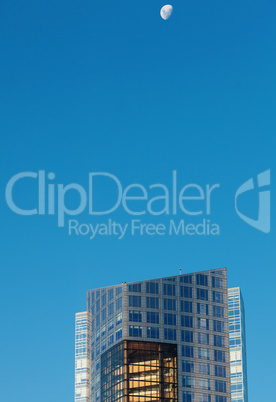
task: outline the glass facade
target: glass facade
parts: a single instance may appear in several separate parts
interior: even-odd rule
[[[126,376],[125,375],[125,363],[124,342],[120,342],[120,343],[114,346],[106,352],[102,354],[101,359],[101,401],[106,402],[124,402],[126,384],[125,383]]]
[[[173,344],[146,342],[128,341],[123,341],[110,349],[101,356],[101,402],[108,402],[122,401],[137,402],[158,401],[171,402],[178,402],[178,397],[177,386],[178,382],[177,367],[177,346]]]
[[[232,401],[237,402],[248,402],[247,370],[246,345],[245,316],[244,304],[240,288],[236,287],[228,290],[229,316],[229,327],[230,349],[230,359],[231,381],[231,391]]]
[[[230,402],[231,398],[230,378],[227,270],[223,268],[191,274],[180,275],[103,288],[88,291],[87,309],[91,315],[91,336],[90,351],[91,373],[91,402],[121,400],[125,402],[154,400],[158,401],[201,402]],[[176,357],[172,354],[170,358],[177,359],[174,367],[166,366],[159,350],[164,344],[175,347]],[[131,363],[130,356],[137,357],[137,362]],[[177,381],[174,379],[176,366],[178,368]]]
[[[91,334],[91,314],[88,312],[76,313],[75,332],[75,402],[90,402],[91,400]]]
[[[127,330],[123,323],[125,316],[124,307],[126,303],[127,293],[127,284],[121,284],[121,285],[88,291],[87,300],[87,308],[92,317],[91,326],[91,402],[99,402],[103,398],[101,390],[101,371],[102,355],[123,341],[123,328],[126,334]],[[139,310],[132,308],[129,318],[133,320],[139,319]],[[115,392],[120,391],[120,385],[115,383],[115,376],[113,382],[115,388],[108,392]],[[130,304],[139,304],[136,299],[131,299]],[[131,323],[133,327],[137,325],[132,321]],[[136,327],[133,332],[136,333]]]

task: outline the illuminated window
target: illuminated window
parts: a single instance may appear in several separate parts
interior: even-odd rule
[[[154,401],[158,402],[162,400],[173,402],[178,402],[177,385],[177,346],[169,344],[151,342],[123,341],[104,353],[101,358],[101,402],[105,402],[116,401],[121,402],[126,401],[131,402]]]

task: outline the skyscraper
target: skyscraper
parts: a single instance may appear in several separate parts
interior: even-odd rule
[[[88,401],[80,395],[80,390],[94,402],[144,402],[148,401],[181,402],[231,402],[230,385],[227,272],[224,268],[219,269],[138,282],[107,287],[88,291],[87,300],[87,313],[79,313],[91,318],[91,326],[84,323],[77,326],[81,339],[90,340],[89,344],[84,343],[75,350],[81,351],[83,359],[90,364],[90,380],[86,377],[88,370],[80,376],[77,366],[79,356],[76,356],[76,388],[75,401]],[[86,326],[87,331],[85,336],[82,331]]]
[[[229,315],[230,359],[231,385],[231,394],[232,402],[248,402],[247,370],[246,343],[245,318],[245,312],[243,299],[240,288],[236,287],[228,290]]]
[[[91,402],[91,320],[91,314],[88,312],[76,313],[75,330],[75,401],[80,402]]]

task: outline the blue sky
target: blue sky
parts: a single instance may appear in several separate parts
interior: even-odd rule
[[[166,2],[156,1],[34,1],[25,2],[2,0],[0,8],[1,51],[1,155],[1,278],[0,287],[2,326],[0,337],[2,363],[0,371],[2,380],[1,397],[6,401],[66,402],[73,399],[74,377],[74,314],[86,308],[86,290],[95,287],[177,274],[180,267],[185,272],[228,266],[229,286],[241,286],[244,296],[247,315],[249,394],[250,402],[269,401],[273,392],[275,309],[275,239],[273,207],[271,234],[264,234],[249,226],[239,219],[234,210],[234,193],[243,182],[270,168],[272,173],[272,208],[275,160],[276,26],[275,22],[276,4],[272,1],[173,1],[174,13],[168,21],[160,19],[159,10]],[[5,202],[5,187],[9,179],[18,172],[45,170],[56,174],[56,183],[78,183],[86,187],[89,172],[104,171],[117,175],[124,186],[137,182],[147,186],[158,181],[169,185],[173,169],[178,171],[180,183],[221,184],[221,190],[214,200],[212,218],[220,224],[221,236],[127,236],[120,241],[113,237],[90,239],[69,235],[65,228],[57,228],[56,217],[44,216],[19,216],[10,211]],[[34,205],[35,189],[31,184],[16,195],[21,205]],[[257,197],[255,193],[243,200],[244,213],[256,217]],[[110,194],[106,189],[99,196],[99,203],[104,205]],[[129,218],[119,209],[114,218],[124,221]],[[85,213],[80,218],[84,223],[92,219]]]

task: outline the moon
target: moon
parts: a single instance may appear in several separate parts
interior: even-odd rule
[[[171,5],[166,5],[161,8],[160,13],[161,17],[165,20],[169,19],[173,11],[173,6]]]

